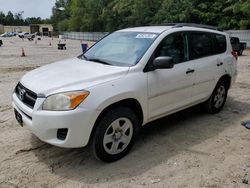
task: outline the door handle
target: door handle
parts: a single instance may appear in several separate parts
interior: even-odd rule
[[[222,66],[223,64],[223,62],[219,62],[221,63],[217,63],[217,66]]]
[[[186,72],[186,74],[193,73],[196,71],[193,69],[188,68]]]

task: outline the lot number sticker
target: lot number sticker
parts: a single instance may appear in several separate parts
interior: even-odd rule
[[[156,37],[156,35],[154,34],[139,34],[135,37],[138,38],[147,38],[151,39]]]

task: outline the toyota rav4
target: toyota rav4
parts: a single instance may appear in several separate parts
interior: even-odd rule
[[[25,124],[40,140],[57,146],[71,148],[82,147],[90,144],[96,157],[104,161],[114,161],[120,159],[128,153],[132,146],[139,128],[149,122],[192,106],[201,103],[209,113],[219,113],[226,101],[228,90],[236,77],[237,54],[233,52],[228,34],[219,31],[212,27],[193,24],[168,24],[163,26],[148,26],[124,29],[111,33],[98,42],[81,55],[75,58],[54,63],[36,69],[24,75],[15,88],[13,94],[13,105],[16,118],[20,124]]]

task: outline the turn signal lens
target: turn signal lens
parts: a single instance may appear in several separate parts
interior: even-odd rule
[[[86,99],[89,94],[89,92],[84,91],[84,92],[77,94],[72,94],[68,95],[68,96],[70,100],[70,106],[69,108],[73,109],[77,107],[80,103]]]

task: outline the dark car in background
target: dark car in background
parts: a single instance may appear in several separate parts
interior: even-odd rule
[[[237,37],[231,37],[230,40],[232,47],[232,49],[238,53],[238,55],[242,55],[244,50],[246,49],[247,44],[244,42],[240,42],[239,38]]]

